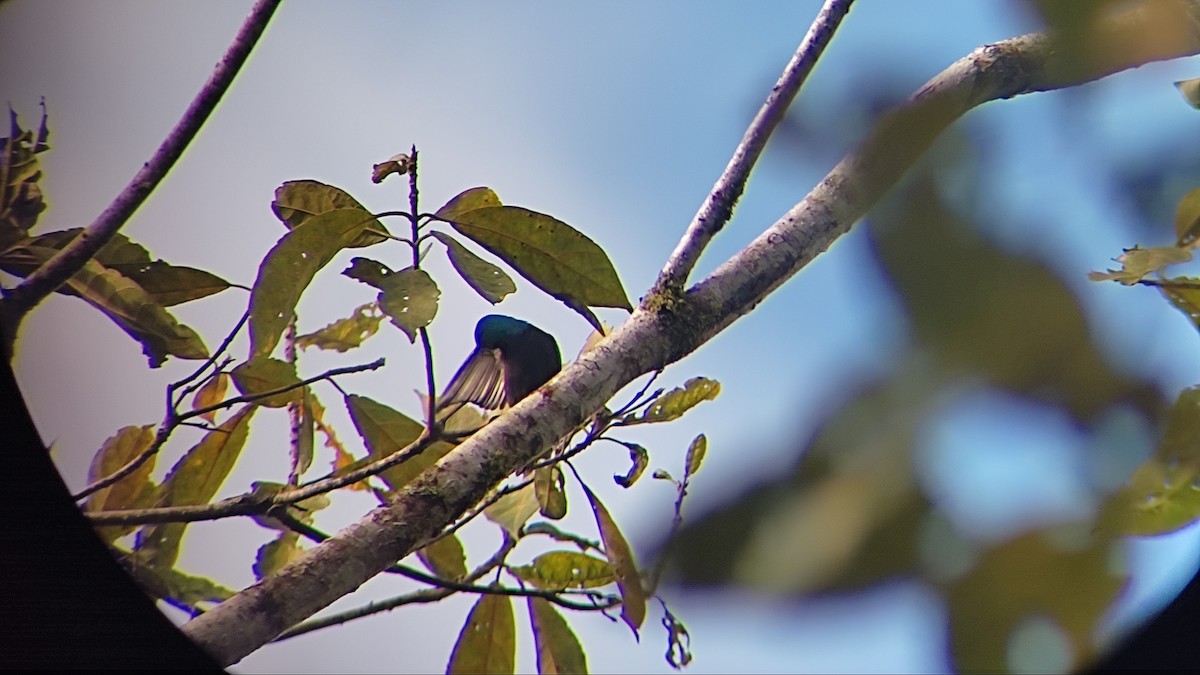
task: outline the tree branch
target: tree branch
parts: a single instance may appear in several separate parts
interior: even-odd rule
[[[173,166],[207,119],[229,87],[265,29],[280,0],[258,0],[225,54],[180,120],[149,160],[98,218],[52,258],[0,298],[0,354],[10,354],[20,322],[30,310],[82,268],[112,237],[140,206]]]
[[[441,531],[509,474],[528,463],[595,412],[622,387],[640,375],[681,359],[746,313],[830,245],[877,202],[947,126],[970,109],[986,101],[1079,84],[1152,61],[1200,53],[1200,40],[1194,31],[1178,41],[1143,41],[1123,48],[1151,20],[1144,10],[1104,22],[1102,32],[1109,48],[1105,63],[1081,68],[1051,46],[1047,36],[1029,35],[982,47],[939,74],[878,124],[874,131],[798,204],[743,250],[721,265],[712,275],[678,298],[650,295],[625,323],[541,388],[460,445],[393,497],[392,503],[377,508],[292,563],[184,625],[183,631],[223,665],[234,663],[284,631],[354,589]]]
[[[827,0],[758,113],[746,131],[724,171],[715,184],[660,273],[653,292],[664,292],[670,288],[681,289],[706,246],[731,218],[734,206],[742,194],[751,171],[765,147],[770,136],[784,115],[849,10],[853,0]]]

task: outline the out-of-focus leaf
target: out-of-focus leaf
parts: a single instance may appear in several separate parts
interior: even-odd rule
[[[564,485],[564,478],[561,470],[555,465],[535,469],[534,476],[534,485],[539,505],[541,516],[557,521],[566,515],[568,506]]]
[[[625,445],[629,452],[631,463],[630,469],[624,476],[618,475],[613,476],[615,482],[622,487],[627,488],[631,487],[642,474],[648,465],[649,459],[649,453],[643,446],[630,443]]]
[[[161,366],[169,354],[184,359],[204,359],[209,355],[203,342],[195,331],[179,322],[148,293],[132,280],[113,269],[109,269],[93,259],[89,261],[66,283],[73,292],[108,316],[129,335],[140,342],[152,368]],[[0,261],[0,267],[7,270],[12,266],[24,269],[36,268],[52,258],[58,252],[54,248],[23,244],[6,251]]]
[[[1200,234],[1200,187],[1190,191],[1182,197],[1177,206],[1174,223],[1177,237],[1177,246],[1192,246]]]
[[[370,217],[359,208],[338,208],[309,217],[282,237],[263,260],[250,298],[250,319],[251,357],[269,356],[277,345],[284,328],[293,318],[296,304],[316,273],[339,252],[353,243],[371,222]]]
[[[447,669],[447,673],[468,675],[513,673],[515,666],[515,626],[510,598],[504,595],[492,594],[482,594],[469,614],[453,649]]]
[[[234,595],[235,591],[206,578],[186,574],[175,569],[134,564],[125,567],[142,589],[152,597],[172,600],[174,604],[194,609],[202,609],[201,605],[215,605]]]
[[[1187,103],[1194,108],[1200,109],[1200,78],[1194,78],[1185,80],[1177,81],[1174,84]]]
[[[412,165],[412,158],[407,154],[403,153],[399,153],[381,163],[373,164],[372,179],[372,183],[379,184],[388,176],[392,174],[403,175],[409,172]]]
[[[539,555],[528,565],[509,568],[513,575],[539,588],[550,590],[561,590],[571,588],[597,588],[614,582],[616,578],[612,565],[607,561],[574,551],[551,551]]]
[[[313,216],[337,209],[347,208],[360,210],[371,219],[364,228],[384,233],[388,232],[379,220],[372,217],[369,211],[350,195],[339,188],[312,180],[298,180],[284,182],[275,192],[275,198],[272,203],[272,210],[286,227],[294,229]],[[387,240],[384,236],[364,231],[347,247],[352,248],[369,246]]]
[[[316,347],[321,349],[342,352],[361,346],[363,342],[377,332],[383,317],[376,303],[372,302],[357,307],[350,317],[336,320],[322,329],[296,337],[296,345],[301,348]]]
[[[346,467],[346,473],[367,464],[389,456],[410,444],[418,438],[423,428],[421,424],[385,405],[363,396],[349,395],[345,400],[348,411],[355,426],[369,451],[368,456]],[[452,449],[453,445],[442,440],[431,445],[421,454],[382,472],[379,476],[390,490],[396,490],[404,486]]]
[[[501,268],[479,257],[449,235],[442,232],[434,231],[430,234],[445,245],[449,259],[462,278],[483,298],[493,304],[497,304],[507,296],[517,290],[514,282]]]
[[[587,673],[586,657],[577,638],[567,623],[547,599],[530,596],[527,600],[527,606],[531,622],[537,654],[537,666],[539,674],[545,675],[554,674]]]
[[[293,560],[301,556],[304,552],[299,545],[299,534],[292,531],[284,531],[277,537],[259,548],[252,569],[257,580],[261,580],[277,571]]]
[[[284,387],[299,384],[300,380],[295,371],[295,364],[272,358],[261,357],[238,365],[230,373],[237,388],[245,396],[255,396]],[[302,401],[304,387],[297,386],[287,391],[256,400],[259,405],[276,408],[285,407],[288,403]]]
[[[1120,270],[1108,270],[1104,272],[1090,272],[1087,277],[1093,281],[1115,280],[1125,285],[1133,285],[1148,275],[1158,272],[1169,266],[1190,261],[1192,257],[1191,250],[1174,246],[1142,248],[1128,249],[1115,260],[1123,265]]]
[[[539,508],[539,504],[534,486],[530,484],[518,490],[505,495],[489,506],[484,511],[485,517],[503,528],[515,539],[521,537],[521,528]]]
[[[646,596],[632,551],[616,523],[596,496],[584,485],[584,490],[592,507],[603,543],[606,555],[613,568],[622,601],[621,617],[636,634],[644,620],[646,611]]]
[[[249,431],[249,423],[258,406],[248,404],[214,430],[208,433],[177,462],[165,479],[158,493],[157,506],[203,505],[211,501],[239,458]],[[151,566],[166,568],[172,567],[177,559],[180,541],[189,523],[167,523],[145,527],[138,535],[137,546],[139,557]]]
[[[155,455],[151,455],[133,472],[119,481],[92,494],[84,506],[85,512],[142,508],[149,506],[149,502],[154,496],[156,487],[149,478],[155,464]],[[93,459],[88,472],[88,483],[93,482],[113,474],[148,449],[154,441],[154,425],[123,427],[106,440]],[[133,530],[136,526],[97,526],[97,533],[100,538],[109,543]]]
[[[456,230],[500,258],[536,286],[557,299],[591,307],[615,307],[633,311],[614,267],[605,252],[589,238],[574,228],[545,214],[514,206],[492,206],[473,209],[457,216],[452,225]]]
[[[191,404],[192,410],[197,410],[217,404],[223,400],[231,378],[228,373],[220,372],[211,377],[196,391]],[[211,423],[215,421],[218,410],[212,410],[199,416]]]
[[[1200,328],[1200,287],[1193,287],[1185,284],[1193,283],[1200,280],[1191,278],[1175,279],[1165,282],[1159,288],[1160,292],[1164,295],[1171,304],[1185,314],[1199,330]]]
[[[677,669],[682,668],[689,664],[693,658],[690,646],[690,635],[685,626],[663,604],[664,616],[661,622],[668,633],[668,647],[665,657],[667,661],[672,667]]]
[[[436,211],[435,216],[440,219],[451,221],[466,213],[475,209],[501,205],[498,195],[488,187],[474,187],[461,192]]]
[[[1200,520],[1200,387],[1192,387],[1181,392],[1170,412],[1162,440],[1154,454],[1135,470],[1127,485],[1112,496],[1102,512],[1102,521],[1114,531],[1124,534],[1148,536],[1170,533]]]
[[[1110,539],[1098,538],[1081,546],[1075,543],[1055,544],[1043,533],[1030,533],[999,545],[983,554],[973,569],[948,584],[946,596],[950,617],[951,648],[958,669],[964,672],[1001,672],[1012,667],[1006,658],[1012,648],[1013,631],[1030,618],[1046,619],[1056,624],[1070,642],[1073,653],[1070,670],[1082,669],[1095,655],[1094,634],[1124,582],[1109,572]]]
[[[451,533],[420,549],[416,553],[417,557],[428,570],[440,578],[455,581],[465,578],[468,572],[466,566],[464,549],[460,541],[455,534]]]
[[[707,444],[706,436],[700,433],[690,444],[686,455],[685,466],[685,475],[690,476],[695,474],[698,470],[706,454]]]
[[[679,418],[693,407],[704,401],[716,399],[720,392],[720,382],[702,377],[695,377],[686,381],[684,385],[659,396],[640,416],[630,415],[623,420],[624,424],[665,422]]]
[[[378,298],[380,308],[414,343],[418,329],[430,324],[437,313],[440,290],[427,272],[421,269],[407,268],[399,271],[387,278],[386,286]]]

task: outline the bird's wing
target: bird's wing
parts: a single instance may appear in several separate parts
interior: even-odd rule
[[[438,402],[439,409],[457,402],[469,402],[489,410],[499,409],[504,404],[504,371],[499,351],[495,349],[477,348],[467,359],[452,378]]]

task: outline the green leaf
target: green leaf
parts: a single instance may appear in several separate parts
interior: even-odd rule
[[[374,335],[378,330],[383,318],[377,303],[371,302],[358,307],[351,316],[332,322],[322,329],[296,337],[296,345],[301,348],[316,347],[320,349],[344,352],[362,345],[365,340]]]
[[[646,596],[632,551],[616,523],[594,493],[584,485],[584,490],[592,507],[607,557],[613,568],[622,601],[621,617],[636,635],[639,628],[644,621],[646,610]]]
[[[515,666],[515,626],[510,598],[504,595],[492,594],[482,594],[470,612],[453,649],[447,669],[450,674],[478,674],[513,673]]]
[[[428,273],[421,269],[405,268],[387,277],[378,299],[381,310],[414,342],[419,329],[430,324],[437,313],[440,291]]]
[[[515,539],[521,537],[521,528],[535,512],[540,509],[535,487],[531,484],[505,495],[489,506],[484,511],[485,517],[503,528]]]
[[[389,277],[396,273],[386,265],[373,259],[361,257],[353,257],[349,267],[342,271],[343,275],[374,287],[379,290],[383,290],[387,285]]]
[[[85,512],[142,508],[148,507],[155,493],[156,487],[150,478],[157,456],[152,454],[131,473],[112,485],[98,490],[90,496],[84,507]],[[128,464],[150,447],[155,438],[154,425],[123,427],[114,435],[106,440],[93,459],[88,472],[88,482],[91,483],[111,475]],[[96,527],[98,536],[108,544],[134,530],[135,525]]]
[[[296,304],[318,270],[325,266],[336,254],[356,240],[370,223],[361,209],[337,208],[308,218],[281,238],[263,260],[251,295],[249,320],[251,345],[250,357],[269,356],[278,343],[283,330],[293,318]]]
[[[468,572],[466,567],[464,550],[462,544],[455,534],[451,533],[418,550],[416,555],[429,571],[441,578],[453,581],[461,580],[467,576]]]
[[[618,475],[613,476],[615,482],[622,487],[627,488],[631,487],[644,471],[648,464],[649,459],[649,455],[647,451],[644,447],[637,444],[627,443],[626,446],[629,452],[631,462],[631,466],[629,470],[624,476]]]
[[[552,674],[587,673],[586,657],[577,638],[567,623],[547,599],[531,596],[526,598],[537,654],[537,667],[540,674],[547,675]]]
[[[158,493],[157,504],[163,506],[198,505],[208,504],[223,483],[239,457],[249,431],[249,423],[258,406],[248,404],[216,429],[208,433],[177,462],[165,479]],[[164,568],[172,567],[177,559],[181,539],[189,522],[149,525],[139,533],[137,547],[139,555],[148,565]]]
[[[1181,279],[1165,282],[1158,289],[1171,304],[1185,314],[1192,322],[1200,330],[1200,288],[1181,284],[1176,285],[1171,282],[1178,281],[1194,283],[1200,280],[1194,279]]]
[[[1133,285],[1148,275],[1160,271],[1169,266],[1190,261],[1192,257],[1191,250],[1172,246],[1140,248],[1129,249],[1116,259],[1123,267],[1119,270],[1106,270],[1106,272],[1090,272],[1087,277],[1092,281],[1114,280],[1126,285]]]
[[[628,424],[665,422],[679,418],[689,410],[702,402],[715,399],[720,394],[720,383],[715,380],[696,376],[686,381],[684,385],[659,396],[643,413],[640,417],[628,416],[622,422]]]
[[[314,402],[309,387],[301,387],[300,400],[294,402],[290,405],[297,407],[289,409],[293,425],[293,475],[297,477],[304,474],[312,464],[314,449],[315,424],[313,409]]]
[[[231,371],[232,378],[239,391],[245,396],[256,396],[286,386],[298,385],[300,380],[295,371],[295,365],[276,359],[262,357],[240,364]],[[290,403],[302,400],[304,388],[298,386],[287,391],[254,401],[263,406],[276,408],[283,407]]]
[[[255,561],[251,568],[257,580],[261,580],[277,571],[293,560],[299,558],[305,551],[299,547],[299,537],[298,533],[291,531],[280,532],[278,537],[260,547],[257,552]]]
[[[346,406],[353,422],[369,451],[368,457],[357,461],[340,470],[339,474],[344,474],[390,455],[407,446],[417,439],[423,429],[421,424],[393,409],[364,396],[350,395],[345,398]],[[440,440],[432,445],[419,455],[378,474],[390,490],[396,490],[404,486],[452,449],[454,445]]]
[[[1200,109],[1200,78],[1196,78],[1180,81],[1176,81],[1174,84],[1187,103],[1194,108]]]
[[[566,515],[568,507],[564,485],[565,481],[561,470],[556,466],[546,466],[534,471],[534,486],[539,505],[539,510],[542,516],[554,520],[560,520]]]
[[[206,347],[198,334],[189,327],[178,322],[170,313],[139,285],[124,275],[92,259],[87,261],[79,271],[66,282],[71,291],[102,312],[142,345],[151,367],[160,367],[169,354],[184,359],[205,359],[208,355]],[[59,251],[49,247],[21,244],[5,252],[0,258],[0,268],[7,270],[36,268],[52,258]]]
[[[1192,245],[1200,234],[1200,188],[1192,190],[1182,197],[1177,206],[1174,223],[1177,237],[1177,246],[1183,247]]]
[[[606,253],[588,237],[566,224],[545,214],[514,206],[491,206],[471,210],[457,216],[451,226],[503,260],[536,286],[552,296],[573,306],[632,308],[614,268]]]
[[[201,603],[215,605],[234,595],[235,591],[216,583],[208,578],[189,575],[172,568],[163,568],[144,565],[129,565],[127,569],[143,590],[152,597],[172,599],[176,603],[194,609],[200,609]]]
[[[385,233],[389,232],[379,220],[373,217],[368,210],[349,194],[339,188],[313,180],[298,180],[283,183],[275,192],[275,198],[272,203],[272,210],[286,227],[294,229],[313,216],[337,209],[349,208],[361,210],[370,220],[365,228]],[[348,247],[353,248],[369,246],[387,240],[384,236],[363,231]]]
[[[464,280],[483,298],[493,304],[497,304],[508,295],[516,291],[516,285],[502,269],[480,258],[448,234],[436,231],[432,231],[431,235],[446,246],[447,254],[453,266]]]
[[[616,578],[612,565],[607,561],[574,551],[551,551],[539,555],[528,565],[510,568],[511,573],[526,582],[540,589],[553,590],[561,590],[571,588],[595,588],[613,583]]]
[[[690,476],[695,474],[698,470],[705,456],[707,447],[707,441],[704,434],[699,434],[691,443],[687,451],[685,464],[686,466],[685,475]]]
[[[500,206],[501,202],[496,193],[488,187],[474,187],[461,192],[436,211],[435,217],[447,221],[451,221],[470,211],[480,208],[495,206]]]

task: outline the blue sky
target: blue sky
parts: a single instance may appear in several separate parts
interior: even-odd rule
[[[421,152],[423,206],[430,211],[463,188],[488,184],[506,201],[555,215],[587,233],[609,252],[634,303],[652,281],[816,11],[819,2],[613,4],[360,2],[349,3],[285,2],[243,73],[179,165],[122,231],[169,262],[200,267],[247,285],[282,229],[268,208],[274,189],[285,180],[310,178],[341,186],[375,211],[403,207],[407,195],[399,181],[370,184],[370,165],[416,144]],[[49,108],[53,151],[45,157],[46,231],[89,224],[171,129],[238,27],[250,3],[6,2],[0,10],[0,93],[32,126],[43,95]],[[1177,313],[1136,290],[1087,284],[1085,275],[1143,236],[1117,198],[1096,199],[1093,164],[1120,161],[1130,146],[1162,147],[1164,153],[1187,153],[1170,140],[1195,131],[1200,118],[1180,102],[1170,82],[1197,74],[1194,60],[1148,66],[1088,87],[1069,110],[1049,94],[989,104],[965,120],[992,140],[1002,187],[992,193],[1001,241],[1019,247],[1034,240],[1020,224],[1033,216],[1056,224],[1035,240],[1062,265],[1108,349],[1174,391],[1200,381],[1195,332]],[[700,507],[790,466],[784,440],[818,418],[840,379],[883,369],[905,330],[879,275],[865,272],[865,237],[854,231],[744,319],[663,375],[667,387],[699,374],[720,380],[724,395],[694,417],[641,434],[657,465],[676,470],[693,435],[705,432],[710,455],[693,488],[692,507]],[[697,657],[691,671],[929,671],[946,667],[939,645],[945,619],[933,598],[917,587],[899,584],[858,597],[794,605],[751,594],[675,597],[673,608],[691,628]],[[138,347],[103,317],[70,299],[54,298],[25,323],[16,365],[23,392],[70,486],[82,486],[90,454],[120,426],[160,419],[163,387],[192,368],[178,361],[148,373]],[[974,47],[1035,29],[1032,19],[999,0],[857,4],[800,99],[830,117],[868,73],[887,73],[908,92]],[[456,598],[432,607],[408,608],[259,651],[238,666],[243,672],[348,670],[424,672],[441,670],[472,599]],[[767,154],[731,224],[714,243],[696,271],[705,275],[801,198],[834,160]],[[421,354],[390,328],[355,358],[305,354],[306,373],[387,355],[387,376],[347,379],[348,388],[415,413]],[[235,587],[251,583],[249,552],[270,535],[249,522],[193,526],[181,565]],[[661,636],[652,618],[637,645],[623,627],[593,616],[577,624],[594,672],[666,672]],[[444,292],[433,334],[442,381],[471,349],[471,326],[489,308],[436,259],[430,265]],[[1137,576],[1129,608],[1149,607],[1188,575],[1195,563],[1195,533],[1131,545]],[[609,485],[600,494],[635,542],[658,533],[674,497],[666,486],[645,481],[626,494]],[[567,357],[575,355],[589,328],[563,306],[524,283],[498,310],[533,321],[556,335]],[[373,297],[371,291],[338,275],[335,262],[298,308],[302,330],[321,326]],[[1061,470],[1047,469],[1046,500],[1058,505],[1078,441],[1050,422],[1024,435],[1009,428],[1005,443],[1056,454]],[[243,311],[246,299],[235,290],[177,309],[214,346]],[[286,473],[286,454],[262,439],[226,486],[231,495],[257,479]],[[929,441],[934,455],[958,434],[994,436],[994,421],[965,402]],[[600,483],[625,468],[623,451],[593,452],[580,466]],[[347,498],[329,510],[330,528],[355,518],[370,502]],[[407,586],[378,577],[338,607]],[[285,438],[285,420],[261,415],[254,425],[259,439]],[[482,527],[468,552],[484,556],[495,539]],[[522,633],[518,668],[533,670],[528,636]],[[818,331],[785,320],[799,315],[823,317]],[[247,542],[244,555],[220,556],[228,541]],[[619,323],[621,311],[603,311],[602,319]]]

